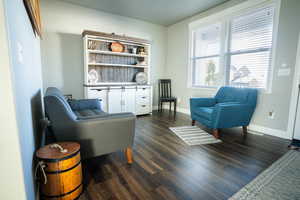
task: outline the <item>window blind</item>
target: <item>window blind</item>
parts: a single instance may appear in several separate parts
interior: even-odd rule
[[[214,87],[220,85],[220,73],[219,75],[220,70],[220,66],[219,62],[221,41],[221,23],[217,23],[199,29],[194,32],[194,52],[193,61],[194,65],[193,84],[195,86],[199,86]]]
[[[268,76],[270,68],[273,29],[274,7],[270,6],[232,19],[230,23],[230,30],[229,65],[230,71],[229,84],[235,86],[244,87],[267,88],[268,80]]]
[[[219,55],[220,53],[220,40],[221,28],[221,24],[213,24],[195,31],[195,57],[203,57]]]

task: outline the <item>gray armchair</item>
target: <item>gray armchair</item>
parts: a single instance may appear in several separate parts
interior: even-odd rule
[[[51,127],[57,140],[60,141],[78,141],[81,145],[81,154],[83,158],[87,158],[106,154],[124,149],[126,153],[128,163],[132,163],[132,152],[131,148],[134,142],[135,128],[135,115],[131,113],[109,114],[102,111],[101,112],[100,101],[96,99],[72,100],[68,102],[62,94],[57,88],[51,87],[47,89],[44,99],[45,105],[45,110],[51,124]]]

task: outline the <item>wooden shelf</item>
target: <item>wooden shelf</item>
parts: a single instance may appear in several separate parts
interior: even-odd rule
[[[107,51],[97,50],[88,50],[89,53],[101,54],[112,55],[124,56],[135,57],[148,57],[147,55],[143,55],[128,53],[123,53]]]
[[[103,63],[88,63],[88,65],[99,66],[121,66],[126,67],[141,68],[148,68],[148,65],[135,65],[119,64]]]

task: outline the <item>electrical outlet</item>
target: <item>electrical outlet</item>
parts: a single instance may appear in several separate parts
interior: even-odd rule
[[[269,119],[274,119],[275,117],[275,112],[273,111],[269,111],[268,114]]]

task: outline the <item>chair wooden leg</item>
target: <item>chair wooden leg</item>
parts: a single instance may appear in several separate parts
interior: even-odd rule
[[[169,105],[169,112],[171,112],[171,110],[172,102],[170,100]]]
[[[158,102],[158,111],[159,113],[161,109],[160,104],[160,99]]]
[[[133,162],[132,148],[131,147],[127,147],[129,148],[126,148],[125,153],[127,161],[128,164],[132,164]]]
[[[192,126],[196,125],[195,124],[195,120],[192,120]]]
[[[177,105],[177,100],[175,100],[174,103],[174,115],[176,115]]]
[[[219,130],[217,129],[213,129],[213,136],[217,139],[221,138],[220,137]]]
[[[248,132],[247,127],[248,126],[244,126],[242,127],[243,129],[243,134],[246,136]]]

